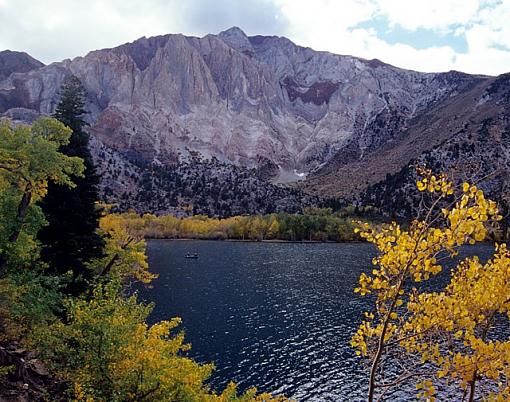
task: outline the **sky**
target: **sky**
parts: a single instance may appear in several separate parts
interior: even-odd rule
[[[376,58],[399,67],[428,72],[455,70],[492,75],[510,72],[510,0],[213,0],[0,0],[0,50],[6,49],[24,51],[45,63],[81,56],[92,50],[115,46],[146,36],[175,33],[198,36],[219,32],[237,25],[249,35],[271,35],[286,36],[297,44],[319,50],[371,59]]]

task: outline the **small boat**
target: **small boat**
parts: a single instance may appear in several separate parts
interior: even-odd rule
[[[198,259],[198,254],[196,253],[187,253],[185,256],[185,258],[192,259]]]

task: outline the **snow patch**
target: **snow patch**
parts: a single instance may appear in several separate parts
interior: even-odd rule
[[[300,173],[296,171],[298,170],[294,169],[293,171],[296,176],[302,179],[306,178],[307,174],[306,172],[302,172]]]

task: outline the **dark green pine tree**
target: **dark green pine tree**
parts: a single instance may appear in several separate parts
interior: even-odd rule
[[[73,177],[76,187],[72,188],[52,184],[48,186],[48,192],[41,205],[48,223],[39,233],[39,239],[42,244],[41,256],[42,260],[48,263],[50,272],[54,274],[63,274],[67,272],[72,272],[72,280],[68,288],[71,293],[79,293],[86,288],[87,281],[92,277],[92,273],[85,264],[95,258],[102,256],[104,244],[103,240],[97,233],[101,211],[97,206],[99,178],[95,171],[89,148],[89,136],[84,130],[85,123],[82,117],[85,113],[84,106],[85,90],[77,77],[72,76],[65,81],[60,91],[60,101],[53,115],[57,119],[73,130],[69,145],[61,147],[61,152],[69,156],[76,156],[83,159],[86,168],[83,177]]]

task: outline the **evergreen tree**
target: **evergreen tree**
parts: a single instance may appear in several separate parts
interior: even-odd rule
[[[85,113],[84,106],[85,90],[77,77],[71,76],[63,85],[60,92],[61,98],[53,116],[73,130],[69,144],[61,147],[60,151],[66,155],[79,157],[83,159],[85,167],[84,177],[72,177],[76,185],[74,188],[49,183],[48,192],[41,205],[46,218],[49,224],[40,231],[39,236],[42,245],[41,258],[48,263],[50,272],[57,274],[62,274],[71,271],[73,275],[69,291],[75,293],[83,290],[87,279],[91,277],[92,273],[86,264],[93,259],[101,257],[103,253],[104,242],[97,232],[101,212],[97,205],[99,176],[97,176],[88,146],[89,142],[89,136],[84,130],[85,123],[82,117]]]

